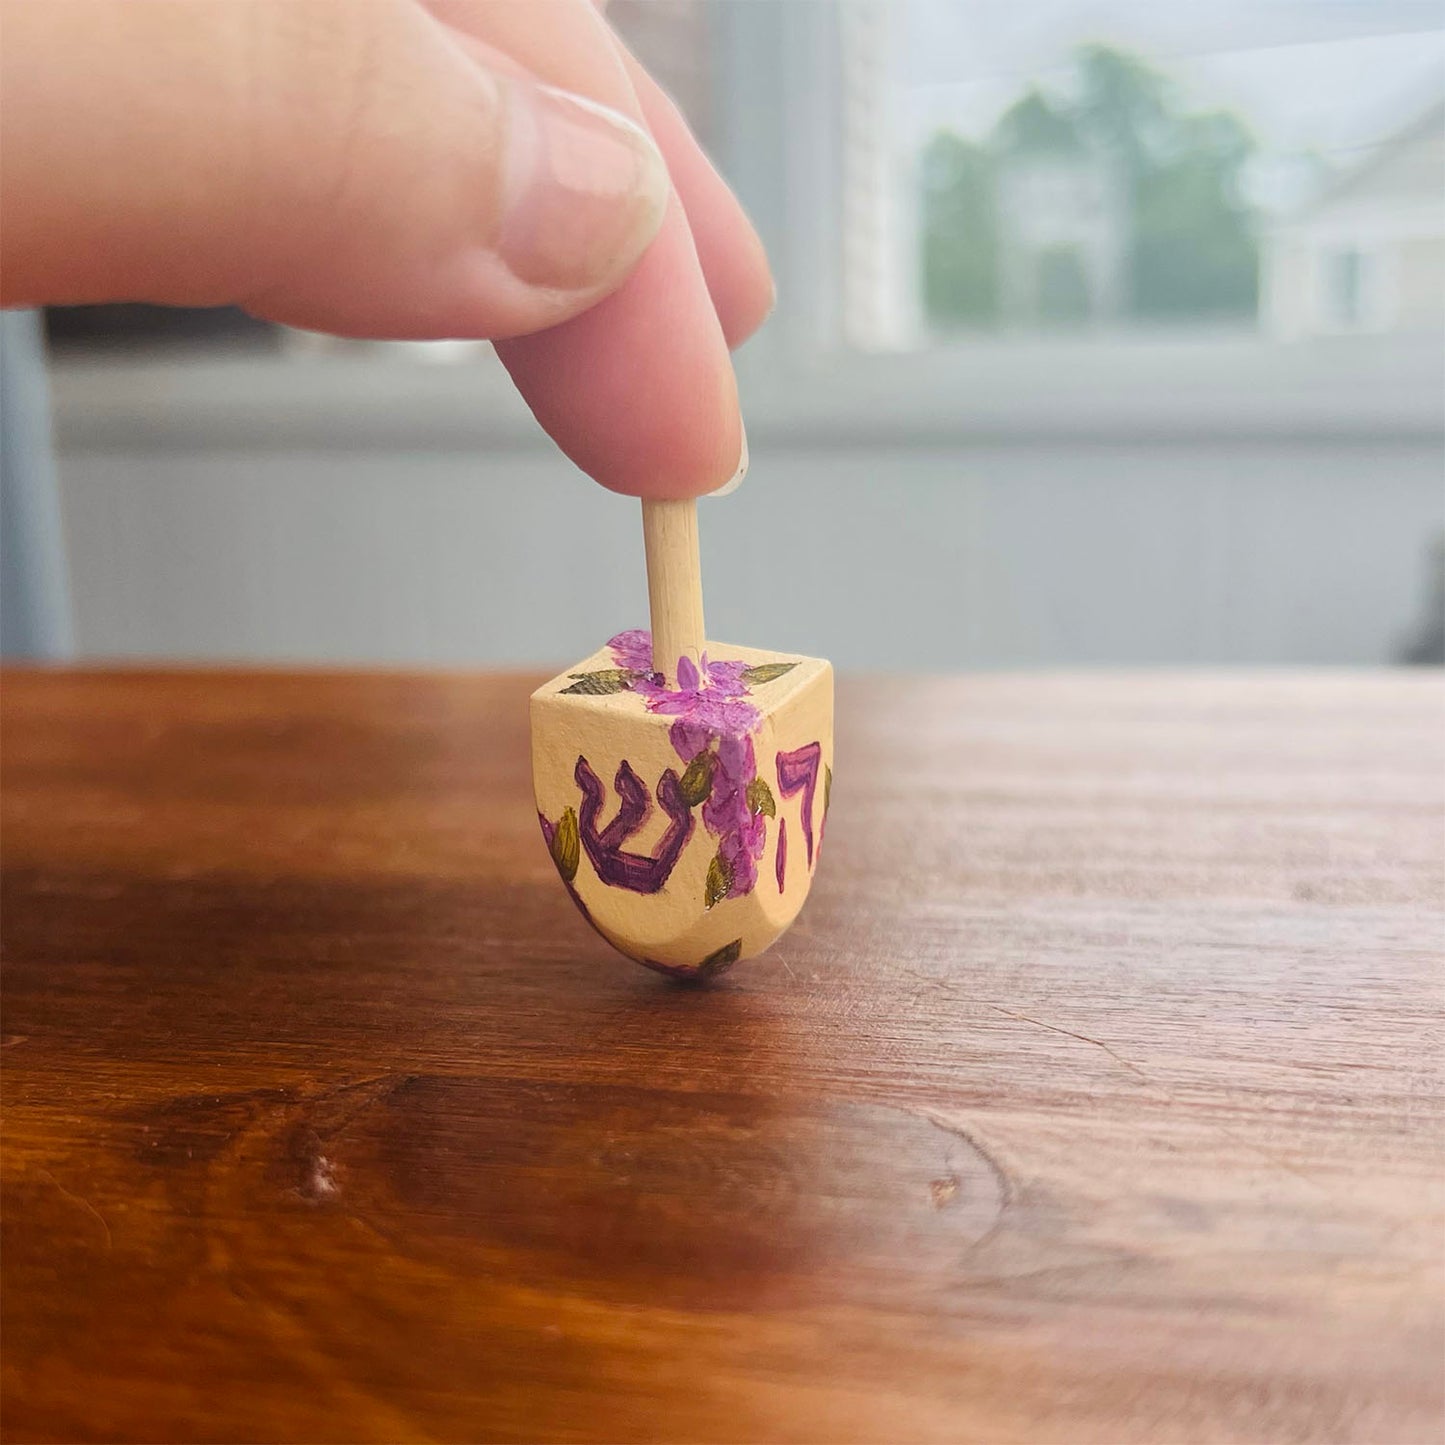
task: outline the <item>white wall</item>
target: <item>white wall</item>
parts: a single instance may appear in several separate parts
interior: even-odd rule
[[[1112,663],[1378,663],[1390,660],[1426,611],[1428,551],[1445,524],[1439,444],[1423,436],[1399,441],[1011,442],[943,447],[758,445],[750,478],[735,497],[704,504],[704,542],[710,634],[728,640],[822,654],[849,668],[912,669]],[[564,662],[588,652],[614,630],[645,623],[645,592],[635,504],[599,491],[544,448],[509,443],[489,456],[470,449],[336,451],[228,446],[182,449],[81,441],[61,446],[62,493],[81,655],[234,658],[477,665]]]

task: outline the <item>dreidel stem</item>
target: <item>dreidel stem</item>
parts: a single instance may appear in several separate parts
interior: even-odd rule
[[[705,636],[696,502],[692,500],[676,501],[643,500],[642,505],[651,626],[653,668],[675,687],[679,659],[685,656],[697,664],[705,646]]]

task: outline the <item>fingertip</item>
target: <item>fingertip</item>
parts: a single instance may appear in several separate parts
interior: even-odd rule
[[[625,452],[610,449],[597,455],[593,468],[584,467],[601,485],[620,494],[655,500],[679,500],[724,493],[734,487],[746,470],[746,443],[734,387],[727,387],[725,403],[716,407],[714,426],[702,427],[684,422],[684,416],[695,418],[703,414],[700,406],[657,417],[632,430],[627,439]]]
[[[606,488],[627,495],[660,499],[694,497],[720,488],[736,473],[743,444],[736,381],[719,322],[701,280],[680,207],[673,205],[658,239],[622,287],[590,310],[545,332],[500,343],[497,350],[541,425],[580,468]]]

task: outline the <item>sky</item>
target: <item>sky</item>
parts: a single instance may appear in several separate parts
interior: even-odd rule
[[[1070,50],[1082,42],[1104,40],[1140,54],[1174,78],[1193,107],[1230,109],[1245,118],[1267,156],[1278,160],[1309,151],[1343,167],[1445,95],[1445,7],[1434,0],[1104,0],[906,0],[905,29],[897,58],[900,87],[899,122],[913,147],[942,125],[980,138],[1028,83],[1063,84]]]

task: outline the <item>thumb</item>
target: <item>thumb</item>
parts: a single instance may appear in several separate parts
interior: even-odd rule
[[[0,136],[0,301],[7,305],[137,300],[196,305],[236,303],[267,319],[348,335],[379,337],[502,337],[528,333],[574,316],[619,286],[657,232],[670,194],[665,164],[644,130],[617,112],[486,63],[411,0],[69,0],[63,5],[7,0],[0,63],[6,122]]]

